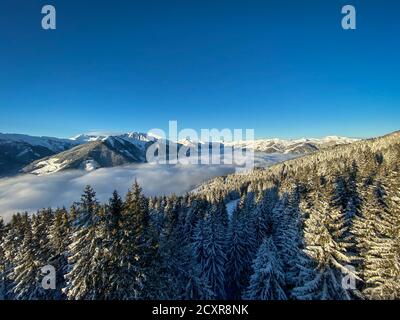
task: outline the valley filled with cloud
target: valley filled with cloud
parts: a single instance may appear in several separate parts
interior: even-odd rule
[[[161,165],[140,164],[121,167],[104,168],[89,172],[78,170],[57,173],[49,175],[38,176],[27,174],[9,178],[0,179],[0,215],[7,222],[15,212],[34,212],[44,207],[50,207],[55,208],[64,206],[69,207],[74,201],[78,201],[85,186],[89,184],[96,190],[98,200],[105,201],[109,199],[113,191],[117,190],[121,195],[125,194],[136,179],[143,189],[145,194],[149,196],[177,194],[183,194],[193,189],[198,185],[214,177],[234,172],[234,168],[230,166],[214,165]]]

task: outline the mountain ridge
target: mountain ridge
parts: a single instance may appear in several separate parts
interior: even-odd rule
[[[223,147],[228,147],[247,150],[252,150],[258,153],[288,155],[288,157],[296,157],[315,152],[321,149],[354,142],[359,140],[337,136],[329,136],[321,139],[313,138],[291,139],[260,139],[245,141],[219,142],[211,143],[199,141],[195,142],[186,139],[175,142],[158,138],[150,134],[135,132],[105,135],[81,134],[69,139],[46,137],[39,137],[17,134],[0,134],[0,149],[2,146],[5,154],[9,154],[7,160],[0,161],[3,165],[3,172],[0,172],[0,176],[11,175],[19,173],[30,173],[39,175],[74,169],[81,169],[89,171],[104,167],[111,167],[135,163],[146,163],[146,150],[152,144],[157,142],[170,144],[175,143],[180,147],[203,147],[207,144],[210,149],[215,143]],[[43,148],[42,152],[35,153],[22,162],[14,161],[23,150],[22,145],[28,150],[32,149]],[[20,151],[9,152],[13,148]],[[4,147],[8,146],[8,152]]]

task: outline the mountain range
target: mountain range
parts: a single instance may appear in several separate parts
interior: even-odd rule
[[[154,143],[165,143],[169,145],[175,142],[161,140],[154,136],[144,133],[132,132],[118,135],[94,135],[82,134],[69,139],[62,139],[50,137],[36,137],[18,134],[0,134],[0,176],[10,176],[20,173],[28,173],[40,175],[73,169],[79,169],[90,171],[104,167],[112,167],[135,163],[146,163],[146,149]],[[228,147],[252,150],[256,152],[271,155],[286,155],[290,158],[296,157],[312,153],[316,151],[338,145],[348,144],[358,140],[335,136],[330,136],[320,139],[299,139],[295,140],[273,139],[262,139],[245,141],[217,142],[223,147]],[[195,142],[187,139],[176,142],[177,148],[185,147],[211,147],[211,143],[203,142]]]

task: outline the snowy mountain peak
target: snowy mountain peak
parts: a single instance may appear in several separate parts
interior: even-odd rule
[[[84,143],[96,141],[101,141],[105,140],[108,136],[104,135],[97,135],[85,134],[81,134],[69,139],[80,143]]]
[[[84,143],[96,141],[106,141],[112,138],[122,139],[130,141],[142,141],[147,142],[154,141],[157,139],[145,133],[135,132],[128,132],[130,133],[116,134],[103,135],[85,134],[81,134],[74,137],[70,139],[79,143]]]

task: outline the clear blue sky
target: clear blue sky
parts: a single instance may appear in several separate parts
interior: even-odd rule
[[[0,132],[8,132],[67,137],[83,132],[96,131],[146,131],[152,128],[166,128],[169,120],[178,120],[180,127],[201,128],[254,128],[258,137],[284,137],[321,136],[334,134],[359,137],[379,135],[400,129],[400,1],[378,0],[318,0],[241,1],[229,0],[141,0],[86,1],[82,0],[0,0]],[[344,31],[341,27],[341,6],[352,3],[357,9],[357,31]],[[57,9],[57,31],[41,30],[41,6],[52,3]]]

